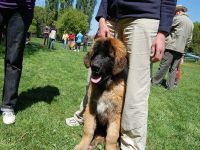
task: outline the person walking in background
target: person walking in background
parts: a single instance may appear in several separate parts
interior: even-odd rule
[[[85,51],[87,51],[88,41],[88,36],[86,32],[85,35],[83,37],[83,51],[87,52]]]
[[[150,57],[153,62],[161,60],[165,49],[165,36],[169,34],[173,18],[175,12],[176,0],[150,0],[136,1],[114,0],[110,1],[106,0],[102,0],[97,14],[96,19],[99,23],[99,29],[96,37],[114,37],[120,39],[124,43],[127,48],[127,52],[129,57],[128,68],[127,86],[126,91],[125,100],[121,123],[120,150],[145,150],[147,134],[148,101],[150,90]],[[75,118],[67,118],[66,121],[67,125],[79,125],[83,119],[82,115],[87,102],[82,102],[79,112],[74,114]]]
[[[48,49],[52,48],[50,49],[55,49],[54,44],[54,43],[56,39],[56,32],[57,32],[55,28],[55,26],[53,26],[50,31],[49,37],[48,48]]]
[[[47,26],[45,26],[44,33],[43,32],[44,39],[44,43],[42,44],[46,45],[47,44],[48,46],[49,33],[49,27]]]
[[[68,35],[65,30],[62,37],[63,43],[63,47],[65,50],[67,46],[67,42],[69,41],[67,41],[69,36]]]
[[[16,119],[15,112],[14,112],[18,97],[18,91],[22,70],[22,66],[24,49],[25,45],[27,32],[30,25],[32,21],[35,2],[35,0],[26,0],[18,2],[9,0],[3,0],[5,1],[0,1],[0,24],[1,28],[4,24],[6,28],[6,42],[4,67],[5,67],[4,71],[4,76],[3,95],[3,99],[1,108],[3,119],[3,123],[6,124],[12,124],[14,123]]]
[[[81,32],[81,31],[77,34],[76,39],[76,45],[77,43],[76,47],[78,52],[80,51],[80,48],[83,36]],[[75,50],[76,52],[76,49]]]
[[[71,51],[74,47],[75,45],[75,35],[71,32],[69,33],[68,42],[68,46]]]
[[[153,78],[152,83],[156,85],[160,85],[161,84],[166,73],[168,72],[168,77],[166,81],[165,85],[167,89],[171,89],[175,87],[176,73],[179,64],[186,50],[188,49],[192,39],[192,35],[194,26],[193,23],[189,17],[186,13],[187,12],[187,8],[186,7],[181,5],[177,5],[176,8],[176,14],[173,20],[171,31],[169,35],[166,39],[166,49],[163,57],[160,63],[160,65],[157,72]]]

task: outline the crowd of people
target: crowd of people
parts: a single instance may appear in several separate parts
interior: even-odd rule
[[[143,2],[113,0],[111,3],[106,0],[102,0],[97,14],[96,19],[99,23],[99,28],[97,33],[97,37],[111,37],[120,39],[126,45],[129,58],[128,74],[125,101],[121,122],[120,147],[123,150],[130,150],[135,149],[144,150],[146,145],[147,133],[148,107],[148,100],[151,82],[158,86],[162,81],[166,72],[169,70],[169,76],[166,82],[167,89],[171,89],[175,87],[176,73],[185,49],[188,48],[192,38],[193,24],[186,13],[188,8],[180,5],[176,6],[176,0],[141,1]],[[18,3],[7,0],[0,2],[0,26],[5,22],[7,36],[6,40],[5,73],[3,89],[3,100],[1,108],[4,124],[12,124],[16,121],[15,108],[18,97],[18,90],[22,69],[23,54],[27,32],[33,17],[33,11],[35,0],[24,1],[22,6]],[[88,39],[87,32],[83,35],[81,31],[76,35],[73,33],[64,31],[62,38],[64,49],[74,50],[79,52],[83,43],[83,51],[87,51]],[[79,110],[75,112],[74,117],[66,118],[66,124],[70,126],[76,126],[83,123],[83,116],[87,100],[87,95],[85,94]],[[45,25],[44,34],[44,45],[48,45],[48,49],[55,49],[55,43],[57,32],[55,26],[49,27]],[[160,66],[154,77],[150,78],[150,63],[160,61]],[[91,76],[89,71],[88,78]]]
[[[63,48],[66,49],[73,50],[79,52],[80,52],[81,48],[82,45],[82,51],[87,51],[88,41],[89,39],[87,33],[84,34],[84,36],[81,32],[81,31],[76,35],[72,32],[70,30],[69,34],[65,31],[64,31],[62,36]],[[48,49],[55,49],[55,42],[57,34],[57,31],[54,25],[50,28],[49,26],[45,26],[43,34],[44,40],[43,44],[44,46],[47,45],[48,47]]]

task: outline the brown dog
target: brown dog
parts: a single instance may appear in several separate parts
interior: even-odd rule
[[[95,41],[93,48],[87,54],[84,60],[86,67],[91,67],[92,74],[91,75],[91,80],[89,85],[88,94],[88,103],[84,115],[84,131],[82,139],[80,143],[75,148],[75,150],[90,150],[94,149],[99,144],[105,144],[106,150],[116,150],[118,147],[118,140],[120,131],[120,127],[121,117],[123,107],[125,91],[125,82],[127,74],[126,68],[127,64],[127,54],[126,49],[122,42],[116,39],[112,38],[100,38]]]

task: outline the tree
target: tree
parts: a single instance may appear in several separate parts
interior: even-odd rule
[[[74,0],[60,0],[60,9],[65,9],[71,7],[72,7]]]
[[[46,14],[46,10],[42,7],[36,6],[34,9],[34,15],[33,20],[31,26],[29,30],[30,31],[34,33],[36,33],[36,34],[38,38],[41,34],[41,27],[42,25],[45,21]]]
[[[97,3],[97,0],[77,0],[76,8],[81,11],[88,16],[88,22],[90,23],[92,19],[92,17],[96,3]]]
[[[60,14],[62,13],[60,12],[67,8],[72,7],[72,5],[74,1],[75,0],[45,0],[45,5],[47,12],[47,14],[53,14],[53,20],[56,21],[58,20]]]
[[[194,52],[200,54],[200,22],[195,22],[194,25],[193,36],[191,45],[193,53]]]
[[[57,20],[58,16],[59,6],[59,0],[45,0],[45,5],[47,12],[48,15],[49,13],[53,14],[53,20]]]
[[[59,36],[61,36],[61,34],[65,31],[69,32],[78,33],[80,31],[82,31],[82,33],[88,32],[89,28],[88,17],[83,13],[75,9],[69,8],[71,9],[67,9],[60,17],[57,22],[56,28],[57,26]]]

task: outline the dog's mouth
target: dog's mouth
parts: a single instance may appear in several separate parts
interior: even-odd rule
[[[102,79],[101,75],[97,74],[92,74],[91,77],[91,82],[95,83],[95,84],[99,83]]]

